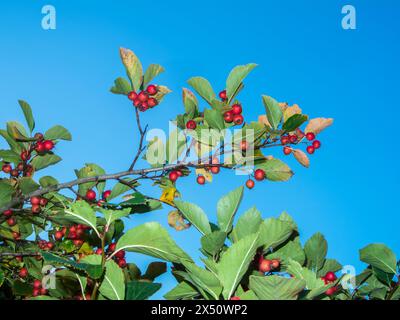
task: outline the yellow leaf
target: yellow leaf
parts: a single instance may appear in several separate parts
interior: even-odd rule
[[[269,127],[271,127],[271,126],[266,115],[260,115],[258,118],[258,122],[261,124],[263,124]]]
[[[174,205],[174,199],[176,195],[177,191],[177,189],[173,187],[169,187],[164,189],[163,190],[162,194],[159,200],[170,205]]]
[[[282,112],[286,112],[284,111],[289,107],[288,104],[289,103],[283,102],[279,102],[278,104],[282,111]]]
[[[304,131],[306,133],[313,132],[314,134],[318,134],[323,130],[333,124],[333,119],[331,118],[315,118],[311,120],[310,120],[306,127]]]
[[[301,150],[297,149],[293,149],[292,152],[296,160],[302,165],[307,168],[309,167],[310,163],[308,156]]]
[[[284,122],[285,122],[292,116],[296,114],[302,114],[302,111],[300,107],[296,104],[292,105],[294,106],[289,107],[288,106],[284,112]]]

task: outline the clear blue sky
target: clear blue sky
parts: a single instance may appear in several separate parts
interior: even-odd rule
[[[293,161],[288,161],[297,174],[289,183],[266,183],[246,192],[240,212],[255,204],[265,217],[277,215],[285,209],[298,221],[303,242],[316,231],[321,231],[329,242],[329,256],[337,258],[344,264],[354,264],[359,272],[364,265],[358,262],[358,249],[372,242],[384,242],[400,255],[399,220],[398,120],[400,115],[398,101],[400,66],[397,59],[400,55],[399,39],[400,3],[394,0],[350,1],[357,8],[357,30],[347,31],[341,28],[341,8],[349,2],[342,0],[318,1],[305,0],[265,1],[197,1],[37,1],[4,2],[0,3],[0,33],[1,39],[0,62],[0,122],[22,119],[16,99],[26,99],[33,106],[38,128],[44,130],[54,124],[63,124],[73,133],[73,142],[60,144],[56,151],[64,158],[63,163],[47,171],[61,180],[68,180],[74,177],[73,169],[81,167],[86,162],[96,162],[111,173],[128,167],[137,142],[133,109],[125,99],[107,92],[113,80],[124,73],[117,50],[122,45],[134,50],[145,65],[155,62],[164,66],[167,71],[158,82],[167,85],[174,91],[161,106],[145,114],[143,119],[155,128],[167,128],[169,119],[182,110],[180,90],[191,76],[201,75],[207,77],[217,90],[223,87],[226,76],[234,65],[252,62],[260,64],[246,82],[246,89],[241,95],[246,119],[254,118],[263,111],[259,95],[268,94],[282,101],[299,104],[310,117],[322,116],[335,118],[334,126],[319,136],[324,147],[312,157],[311,169],[306,170]],[[199,203],[214,220],[216,199],[242,183],[245,178],[222,173],[211,186],[193,186],[193,178],[178,182],[184,199]],[[198,256],[199,234],[192,230],[179,233],[168,229],[180,245],[193,255]],[[41,27],[41,7],[50,3],[57,8],[57,30],[45,32]],[[167,213],[167,209],[140,216],[132,216],[130,225],[156,220],[166,225]],[[174,285],[174,279],[167,275],[160,278],[166,284],[155,297],[159,297]],[[131,254],[131,258],[144,267],[152,258]]]

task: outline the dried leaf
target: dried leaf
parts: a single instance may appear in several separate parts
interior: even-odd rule
[[[162,196],[161,194],[160,201],[161,201],[170,205],[174,205],[174,198],[176,197],[177,189],[173,187],[170,187],[163,189]]]
[[[168,224],[173,228],[178,231],[181,231],[189,228],[190,226],[190,224],[185,222],[185,221],[183,217],[179,212],[179,211],[174,210],[176,211],[171,211],[168,215]]]
[[[308,156],[301,150],[297,149],[293,149],[292,152],[296,160],[302,165],[307,168],[309,167],[310,163]]]
[[[261,124],[263,124],[269,127],[271,127],[271,126],[266,115],[260,115],[258,118],[258,122]]]
[[[288,106],[284,112],[284,122],[288,121],[286,120],[288,119],[295,114],[302,114],[302,111],[300,107],[296,104],[292,105],[294,106],[289,107]]]
[[[279,102],[278,104],[282,111],[284,113],[289,106],[287,102]]]
[[[305,133],[312,132],[315,134],[318,134],[323,130],[333,124],[333,119],[331,118],[315,118],[311,120],[310,120],[306,127],[304,131]]]

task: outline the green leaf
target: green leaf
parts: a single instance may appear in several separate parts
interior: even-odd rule
[[[54,154],[47,154],[43,155],[37,156],[31,161],[31,164],[35,169],[37,171],[41,170],[50,166],[56,164],[62,160],[60,157]]]
[[[6,205],[10,202],[11,202],[14,191],[13,187],[7,182],[8,181],[0,180],[0,208]]]
[[[213,90],[209,81],[201,77],[194,77],[188,80],[188,84],[193,87],[198,94],[210,104],[212,104],[212,101],[217,98]]]
[[[3,271],[0,269],[0,289],[3,284],[5,279],[5,275]]]
[[[337,260],[333,259],[326,259],[322,268],[318,271],[317,275],[321,277],[325,275],[326,273],[330,271],[333,272],[337,272],[342,269],[342,266]]]
[[[124,217],[128,216],[130,213],[130,208],[126,208],[128,209],[118,210],[100,209],[101,212],[104,216],[106,220],[106,225],[110,225],[115,221]]]
[[[23,112],[31,134],[35,127],[35,122],[33,116],[32,110],[29,104],[23,100],[18,100],[20,106]]]
[[[148,266],[146,271],[144,275],[142,277],[143,279],[147,279],[153,281],[159,276],[163,274],[167,271],[167,266],[165,262],[151,262]]]
[[[21,177],[23,178],[19,179],[19,186],[23,194],[26,195],[30,193],[39,189],[40,185],[39,185],[31,178],[25,177]]]
[[[18,122],[14,121],[10,121],[8,122],[7,123],[7,131],[10,137],[15,140],[19,141],[23,141],[25,142],[34,140],[36,139],[30,138],[23,125]]]
[[[250,276],[249,288],[255,292],[259,299],[264,300],[296,300],[299,293],[304,289],[305,285],[305,281],[300,279],[292,278],[286,278],[274,275],[265,277],[254,276]]]
[[[67,129],[60,125],[55,125],[57,126],[54,126],[48,130],[46,132],[44,135],[45,139],[52,140],[64,140],[71,141],[72,139],[72,137],[70,133]]]
[[[194,118],[198,112],[198,102],[196,97],[189,89],[183,88],[183,101],[185,109],[186,114],[188,115],[190,119]]]
[[[231,236],[234,242],[236,242],[245,237],[251,234],[257,233],[259,229],[262,222],[261,213],[255,208],[257,207],[252,207],[243,214],[239,218],[235,226],[232,231]]]
[[[58,180],[50,176],[45,176],[39,179],[39,181],[40,185],[44,188],[46,187],[53,186],[57,185],[59,183]]]
[[[190,223],[200,231],[203,235],[211,233],[211,229],[209,221],[207,216],[201,208],[196,205],[191,203],[178,200],[175,200],[174,202],[177,208]]]
[[[241,300],[259,300],[257,296],[254,292],[255,291],[249,290],[246,291],[239,295],[240,299]]]
[[[164,295],[164,298],[168,300],[182,300],[191,299],[199,295],[198,291],[190,284],[186,281],[182,281],[174,288]]]
[[[287,268],[287,272],[295,277],[295,278],[304,280],[306,284],[306,288],[309,290],[316,289],[314,288],[324,287],[325,285],[323,280],[317,277],[317,274],[315,273],[311,270],[301,266],[298,262],[293,260],[289,260]]]
[[[251,64],[236,66],[230,73],[226,81],[226,89],[228,100],[231,101],[235,94],[236,93],[237,93],[240,86],[242,82],[246,77],[257,65],[253,63],[249,63]]]
[[[119,77],[114,81],[114,85],[110,90],[112,93],[117,94],[127,95],[128,94],[132,91],[132,87],[130,83],[125,78]]]
[[[163,67],[161,65],[155,64],[151,64],[147,69],[144,75],[143,87],[145,87],[157,76],[161,73],[165,71]]]
[[[138,58],[132,51],[128,49],[120,48],[120,51],[121,59],[125,67],[128,76],[131,81],[132,86],[134,91],[139,91],[142,84],[143,76],[143,70],[142,65]]]
[[[308,116],[300,114],[294,114],[294,115],[287,119],[287,121],[283,124],[282,128],[285,132],[289,132],[293,131],[299,127],[305,122],[308,120]]]
[[[292,234],[293,230],[291,224],[287,222],[274,218],[268,218],[261,223],[259,231],[260,235],[259,240],[259,245],[264,247],[264,252],[267,252],[271,248],[275,248],[286,241]]]
[[[316,233],[305,243],[304,250],[306,255],[307,263],[307,267],[313,271],[317,272],[323,267],[327,252],[328,248],[327,241],[321,233]]]
[[[222,130],[225,128],[225,124],[224,119],[222,115],[218,110],[210,109],[206,109],[204,112],[204,118],[206,122],[211,128],[215,129]]]
[[[371,244],[360,250],[360,260],[366,263],[387,273],[391,273],[396,274],[396,257],[392,250],[383,244]]]
[[[59,265],[64,267],[65,266],[78,270],[84,271],[88,276],[94,279],[98,279],[102,276],[103,272],[101,265],[102,264],[94,264],[86,263],[82,262],[78,263],[72,260],[65,258],[46,252],[41,253],[45,261],[50,264],[54,264]],[[87,257],[82,260],[89,258]]]
[[[103,281],[99,289],[100,293],[107,298],[113,300],[124,300],[125,296],[125,281],[124,274],[121,268],[112,260],[108,260],[105,265],[106,270]],[[101,255],[95,255],[100,258],[101,262]]]
[[[19,154],[23,149],[23,144],[16,141],[10,136],[6,130],[0,130],[0,134],[7,142],[11,149]]]
[[[168,233],[159,223],[153,222],[149,222],[129,230],[119,239],[115,253],[121,250],[125,250],[145,254],[168,261],[180,263],[182,260],[191,261],[191,259],[172,239]]]
[[[229,299],[235,291],[242,278],[246,272],[256,253],[258,245],[258,234],[254,234],[246,237],[233,244],[222,256],[217,266],[218,276],[223,287],[223,295],[224,299]]]
[[[257,164],[257,168],[261,169],[265,172],[266,176],[267,179],[271,181],[286,181],[290,179],[293,175],[293,173],[289,166],[285,164],[285,163],[278,159],[270,159],[258,165]]]
[[[14,163],[16,166],[19,162],[20,164],[20,155],[14,151],[12,150],[0,150],[0,159],[1,159],[5,162],[7,162]]]
[[[182,261],[182,262],[186,269],[189,273],[190,277],[195,285],[201,289],[207,292],[216,300],[218,300],[222,290],[221,284],[217,277],[212,273],[206,270],[199,267],[193,263]]]
[[[126,295],[126,300],[146,300],[159,290],[161,288],[161,284],[157,283],[144,282],[138,281],[127,282]]]
[[[212,256],[218,253],[223,246],[224,245],[227,234],[225,232],[219,231],[214,231],[214,232],[204,235],[201,239],[201,241],[202,249]]]
[[[109,201],[132,189],[132,188],[122,183],[117,183],[112,189],[112,191],[110,195],[107,199]],[[137,182],[135,182],[133,183],[132,184],[133,179],[131,178],[124,178],[122,180],[128,183],[132,183],[131,185],[134,187],[138,185]]]
[[[277,129],[282,119],[283,115],[282,111],[277,101],[271,97],[263,95],[262,98],[263,103],[265,107],[266,111],[267,118],[269,122],[273,129]]]
[[[90,226],[96,233],[99,237],[100,237],[99,233],[96,227],[96,214],[92,207],[91,208],[90,204],[83,200],[80,200],[70,204],[70,209],[65,211],[66,214],[71,216],[73,220],[78,222],[79,223]]]
[[[221,230],[227,233],[231,231],[233,223],[234,217],[242,200],[244,188],[241,186],[224,196],[218,201],[217,206],[217,212],[218,224]]]
[[[305,254],[303,249],[298,239],[293,241],[289,241],[284,245],[278,249],[267,255],[266,258],[271,259],[275,259],[277,258],[281,260],[283,265],[282,267],[284,268],[286,263],[291,259],[292,259],[303,265],[305,261]]]

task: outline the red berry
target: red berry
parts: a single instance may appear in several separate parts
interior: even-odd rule
[[[293,150],[289,147],[285,147],[283,148],[283,152],[285,155],[289,155],[292,151]]]
[[[52,250],[54,247],[54,243],[50,242],[46,242],[48,243],[46,245],[47,249]]]
[[[141,107],[141,111],[145,111],[149,109],[149,106],[147,101],[143,102],[142,101]]]
[[[289,139],[291,143],[296,143],[298,139],[297,135],[293,134],[295,135],[291,135],[290,134]]]
[[[108,251],[110,252],[114,252],[116,248],[116,243],[111,243],[108,247]]]
[[[7,217],[11,217],[13,213],[12,210],[5,210],[3,213],[4,216]]]
[[[197,183],[201,185],[204,185],[205,183],[205,177],[203,176],[198,176],[197,179]]]
[[[246,187],[249,189],[253,189],[255,185],[255,182],[252,180],[250,179],[246,181]]]
[[[21,160],[25,161],[29,160],[31,155],[30,154],[28,151],[24,150],[25,151],[22,151],[20,155],[21,159]]]
[[[16,223],[16,219],[13,217],[11,217],[7,219],[7,223],[10,227],[15,226],[17,222]]]
[[[121,251],[118,251],[115,255],[116,258],[120,259],[124,259],[125,257],[125,251],[123,250],[119,250]]]
[[[43,146],[46,151],[51,151],[54,147],[54,142],[50,140],[46,140],[43,142]]]
[[[279,268],[280,264],[280,261],[277,259],[272,259],[271,263],[271,267],[274,269],[275,269]]]
[[[39,289],[43,286],[42,285],[41,281],[36,279],[35,281],[34,279],[33,286],[35,289]]]
[[[284,145],[288,144],[290,141],[289,137],[287,136],[282,136],[281,139],[281,144]]]
[[[156,86],[154,85],[149,85],[146,90],[149,95],[155,95],[157,92],[158,91]]]
[[[47,289],[43,288],[41,288],[40,291],[40,295],[46,295],[48,293]]]
[[[42,206],[43,207],[47,205],[48,201],[46,198],[41,198],[40,200],[40,204],[39,202],[40,206]]]
[[[146,93],[142,91],[143,92],[140,92],[137,98],[140,102],[144,102],[148,100],[148,95]]]
[[[34,139],[36,139],[38,141],[42,141],[44,138],[43,134],[41,133],[37,133],[34,135]]]
[[[310,141],[314,140],[315,138],[315,134],[313,132],[310,132],[306,133],[306,139]]]
[[[236,296],[234,296],[229,299],[231,300],[241,300],[240,297]]]
[[[25,268],[21,268],[19,272],[19,276],[22,278],[26,278],[28,275],[28,270]]]
[[[330,271],[325,274],[325,278],[326,280],[331,282],[336,280],[337,278],[334,272]]]
[[[169,178],[171,182],[175,182],[178,178],[179,176],[177,172],[175,171],[171,171],[169,174]]]
[[[249,145],[247,141],[241,141],[240,144],[240,148],[242,151],[246,151],[249,147]]]
[[[40,205],[32,205],[31,211],[33,212],[31,213],[37,214],[41,212],[41,208]]]
[[[244,121],[244,119],[242,115],[234,115],[233,118],[233,122],[237,125],[241,125]]]
[[[98,255],[102,255],[103,251],[101,248],[99,248],[94,252]]]
[[[33,296],[35,297],[40,295],[40,289],[34,289],[32,293]]]
[[[73,240],[74,245],[77,247],[79,247],[83,245],[83,240],[78,239],[74,239],[76,240]]]
[[[260,264],[259,267],[259,271],[264,273],[272,271],[271,270],[271,261],[266,259],[263,259]]]
[[[24,170],[24,164],[23,163],[19,163],[17,166],[17,170],[21,172]]]
[[[197,126],[195,121],[193,120],[189,120],[186,124],[186,128],[190,130],[192,130],[196,129]]]
[[[96,195],[95,191],[91,190],[88,190],[86,193],[86,199],[90,201],[94,201],[96,199]]]
[[[234,104],[232,107],[232,111],[234,115],[238,115],[242,113],[242,108],[240,104]]]
[[[321,146],[321,142],[318,140],[314,140],[312,144],[312,145],[314,148],[315,149],[319,149]]]
[[[139,107],[140,106],[142,102],[138,99],[136,99],[133,101],[133,105],[136,107]]]
[[[12,231],[12,235],[14,239],[15,240],[20,240],[21,236],[20,237],[20,233],[14,231],[13,233]]]
[[[63,240],[62,239],[64,235],[62,231],[56,231],[54,236],[57,241]]]
[[[45,148],[44,146],[44,143],[40,142],[37,142],[35,146],[35,151],[40,154],[41,153],[42,153],[47,150]]]
[[[257,169],[256,171],[255,169],[254,176],[257,181],[261,181],[265,179],[265,172],[261,169]]]
[[[107,190],[103,192],[102,197],[105,201],[111,194],[112,192],[111,190]]]
[[[234,122],[233,121],[233,113],[232,111],[228,111],[224,113],[224,121],[228,123]]]
[[[337,287],[333,287],[329,288],[329,289],[325,291],[325,294],[329,296],[333,295],[337,290]]]
[[[220,167],[218,166],[212,166],[210,170],[213,174],[218,174],[220,171]]]
[[[309,154],[313,154],[315,152],[315,148],[312,146],[308,146],[306,149],[306,150]]]
[[[12,169],[11,165],[8,164],[4,164],[2,167],[2,171],[7,174],[11,172],[12,170]]]
[[[120,259],[118,262],[119,267],[121,268],[125,268],[127,265],[127,263],[125,259]]]
[[[219,97],[223,100],[226,100],[227,98],[226,90],[224,90],[219,93]]]
[[[152,108],[156,106],[158,103],[158,101],[154,98],[149,98],[147,102],[148,103],[148,107]]]
[[[30,198],[30,203],[33,205],[39,205],[40,203],[40,197],[34,196]]]
[[[176,172],[179,177],[183,176],[183,174],[180,170],[176,170]]]
[[[19,175],[19,171],[15,169],[11,170],[11,176],[14,177],[18,177]]]
[[[138,98],[136,97],[138,96],[136,92],[132,91],[130,93],[129,91],[128,98],[129,99],[133,101]]]

